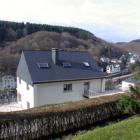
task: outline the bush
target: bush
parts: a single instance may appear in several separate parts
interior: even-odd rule
[[[134,87],[132,85],[130,88],[130,92],[131,92],[133,97],[136,99],[140,99],[140,85],[138,85]]]
[[[136,112],[140,106],[140,102],[136,100],[134,100],[136,99],[131,96],[124,96],[119,100],[118,104],[118,108],[124,113],[129,114],[136,114]]]

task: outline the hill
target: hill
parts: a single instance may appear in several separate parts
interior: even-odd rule
[[[86,39],[92,38],[93,36],[96,37],[91,33],[89,32],[79,28],[72,27],[58,26],[43,24],[37,24],[26,22],[28,23],[21,23],[5,21],[0,21],[0,42],[7,41],[14,41],[18,39],[26,36],[27,35],[40,31],[44,31],[55,32],[60,33],[67,32],[76,37]]]
[[[122,52],[122,49],[115,47],[115,45],[97,37],[93,34],[88,31],[82,29],[70,27],[57,26],[26,23],[20,23],[12,22],[0,21],[0,72],[3,73],[10,73],[15,74],[16,69],[19,59],[21,50],[23,49],[36,50],[47,50],[55,47],[56,48],[68,50],[73,50],[88,51],[96,57],[103,56],[117,57],[121,56]]]
[[[127,51],[136,53],[140,54],[140,39],[136,39],[138,40],[133,40],[129,42],[119,42],[115,44],[122,49],[126,50]]]

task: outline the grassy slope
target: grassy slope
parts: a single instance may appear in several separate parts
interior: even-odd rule
[[[101,128],[98,128],[94,130],[88,132],[84,134],[82,134],[78,136],[73,138],[73,140],[140,140],[140,117],[134,117],[134,118],[127,120],[114,124]]]

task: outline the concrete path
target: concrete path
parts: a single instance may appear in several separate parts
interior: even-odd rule
[[[23,109],[20,103],[17,103],[15,102],[13,103],[0,105],[0,112],[9,112],[14,111],[23,110]]]

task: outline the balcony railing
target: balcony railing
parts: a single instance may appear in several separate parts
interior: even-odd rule
[[[83,96],[88,97],[86,98],[90,98],[94,96],[98,96],[100,94],[92,90],[86,90],[85,92],[84,90]]]
[[[100,96],[104,96],[111,95],[115,94],[124,93],[121,89],[113,89],[115,90],[110,90],[103,92],[98,92],[91,90],[87,90],[83,92],[83,96],[88,98],[92,98]]]

